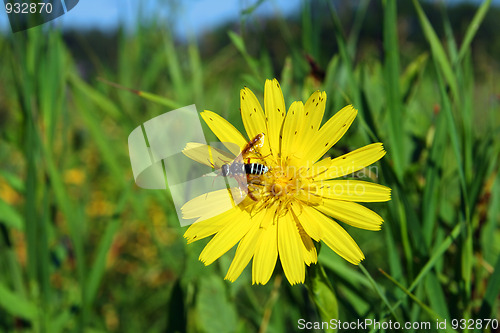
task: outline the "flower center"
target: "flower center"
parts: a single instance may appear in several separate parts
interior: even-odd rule
[[[262,178],[262,189],[261,194],[270,201],[279,200],[283,202],[293,199],[301,192],[302,182],[301,177],[293,170],[289,170],[289,168],[276,165],[270,169]]]
[[[306,177],[304,168],[292,166],[286,164],[268,160],[266,164],[268,170],[264,173],[259,175],[255,174],[247,175],[248,185],[248,198],[242,203],[241,207],[251,212],[255,213],[267,208],[276,207],[275,217],[283,216],[288,212],[294,202],[298,203],[303,202],[314,205],[321,203],[321,198],[315,194],[316,188],[311,179]]]
[[[283,180],[284,179],[277,179],[275,183],[271,185],[271,189],[270,191],[272,196],[285,196],[293,190],[292,187],[293,185],[288,182]]]

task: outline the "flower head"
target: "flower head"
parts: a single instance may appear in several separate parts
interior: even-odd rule
[[[365,258],[355,242],[336,220],[362,229],[379,230],[383,220],[379,215],[356,202],[378,202],[390,200],[390,188],[361,180],[333,179],[349,175],[379,160],[386,154],[381,143],[374,143],[338,157],[319,159],[342,137],[356,117],[357,111],[350,105],[343,108],[321,126],[326,103],[326,93],[317,91],[312,94],[305,104],[299,101],[293,103],[286,113],[283,95],[278,80],[266,80],[264,96],[264,111],[253,93],[247,87],[241,90],[241,115],[249,140],[227,121],[211,111],[203,111],[202,117],[220,141],[234,143],[244,150],[254,137],[259,143],[258,152],[247,152],[244,163],[264,166],[260,172],[247,172],[248,181],[247,196],[233,207],[215,216],[210,210],[221,191],[193,199],[183,207],[184,216],[197,217],[199,221],[190,226],[184,235],[189,243],[215,234],[200,255],[200,260],[208,266],[238,243],[236,253],[225,278],[234,282],[252,259],[252,282],[266,284],[273,273],[278,257],[288,280],[291,284],[304,283],[306,266],[317,262],[317,253],[313,241],[322,241],[339,255],[355,265]]]

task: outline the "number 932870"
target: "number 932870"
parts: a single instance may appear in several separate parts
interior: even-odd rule
[[[40,13],[38,14],[46,13],[50,14],[52,12],[53,8],[51,3],[46,3],[42,2],[38,3],[34,2],[24,2],[20,3],[18,2],[14,3],[6,2],[5,7],[7,14],[33,14]]]

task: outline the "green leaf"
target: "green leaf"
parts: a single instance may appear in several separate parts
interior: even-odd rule
[[[231,31],[229,31],[228,34],[232,42],[238,50],[242,55],[252,71],[254,76],[259,79],[262,77],[261,73],[261,69],[257,60],[250,56],[247,51],[242,37]]]
[[[71,313],[71,308],[68,308],[56,314],[50,318],[49,327],[49,331],[52,333],[63,332],[67,331],[68,327],[67,328],[68,325],[71,321],[73,317],[73,313]]]
[[[0,307],[4,308],[7,312],[14,316],[23,318],[29,320],[34,320],[37,316],[37,309],[35,305],[29,301],[13,293],[6,287],[0,283]]]
[[[401,95],[406,104],[410,99],[410,98],[414,93],[422,76],[427,63],[428,57],[428,53],[424,52],[409,64],[407,66],[401,76],[399,82],[401,89]]]
[[[321,319],[328,322],[333,319],[338,319],[338,304],[335,292],[329,281],[323,268],[320,263],[311,265],[307,268],[306,285],[308,289],[310,299],[316,306]],[[325,329],[325,332],[336,332],[336,330],[329,328]]]
[[[13,228],[20,230],[24,230],[24,224],[23,220],[21,216],[13,207],[9,205],[1,199],[0,200],[0,223],[2,223],[8,227]]]
[[[230,303],[226,296],[226,290],[223,279],[215,275],[211,275],[201,279],[199,289],[197,304],[197,313],[199,328],[208,333],[230,333],[235,331],[237,326],[237,317],[234,303]]]
[[[14,173],[10,172],[6,170],[0,170],[0,176],[2,176],[9,185],[14,189],[19,192],[23,192],[25,190],[25,186],[24,182],[19,176]]]
[[[137,94],[141,97],[145,98],[146,99],[174,109],[180,108],[183,106],[180,104],[170,99],[151,93],[143,91],[137,91]]]
[[[186,332],[186,306],[185,302],[186,296],[183,290],[181,285],[180,280],[177,280],[173,286],[170,296],[169,304],[168,317],[167,332]]]
[[[94,301],[99,285],[104,275],[106,266],[106,262],[107,254],[112,244],[113,238],[115,234],[121,225],[120,219],[115,219],[110,221],[106,227],[104,234],[101,239],[97,250],[97,254],[93,263],[90,273],[88,277],[88,282],[86,291],[87,301],[90,305]]]
[[[478,318],[495,318],[495,307],[494,305],[500,293],[500,255],[499,255],[496,262],[493,273],[489,279],[487,287],[485,292],[485,296],[482,303]]]
[[[285,100],[289,95],[290,91],[290,89],[293,85],[293,68],[292,59],[289,55],[288,57],[286,57],[284,65],[281,74],[281,80],[280,80],[283,93],[283,94],[285,96]],[[286,104],[287,105],[291,105],[291,102]]]

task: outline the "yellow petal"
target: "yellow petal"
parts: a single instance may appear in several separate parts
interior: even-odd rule
[[[231,192],[226,188],[223,189],[206,193],[192,199],[186,203],[181,208],[182,214],[184,219],[188,219],[199,218],[199,221],[202,221],[225,212],[233,208],[234,206],[231,200]]]
[[[277,224],[278,226],[278,251],[281,263],[286,277],[291,285],[304,282],[305,274],[305,268],[303,254],[303,244],[298,229],[291,213],[289,213],[280,218]]]
[[[262,230],[259,225],[259,223],[254,223],[246,235],[242,239],[238,245],[235,255],[226,275],[224,278],[232,282],[233,282],[238,278],[253,256]]]
[[[304,108],[306,113],[306,117],[310,116],[309,117],[309,124],[313,126],[308,126],[308,130],[311,129],[315,131],[319,130],[323,117],[325,110],[327,96],[325,92],[315,91],[309,98],[306,102]]]
[[[188,244],[200,239],[207,237],[216,233],[221,230],[224,226],[238,217],[241,212],[240,208],[234,208],[230,210],[206,220],[192,224],[184,234],[183,237],[187,239]]]
[[[357,203],[337,200],[326,199],[322,202],[325,204],[315,207],[320,211],[332,217],[355,227],[368,230],[380,230],[383,219],[377,214],[371,210]]]
[[[383,202],[391,199],[391,189],[382,185],[364,181],[354,180],[327,180],[329,181],[317,182],[317,189],[316,194],[324,198],[328,198],[347,201],[368,202]]]
[[[340,177],[351,174],[361,169],[374,163],[384,156],[386,152],[383,147],[382,143],[373,143],[336,158],[332,159],[332,163],[326,172],[313,176],[314,180],[331,179]]]
[[[252,222],[248,213],[243,211],[239,211],[241,212],[230,221],[214,236],[206,246],[198,258],[206,265],[209,265],[233,247],[237,243],[238,243],[249,230],[252,225]]]
[[[317,263],[317,255],[316,248],[311,238],[303,229],[301,225],[299,223],[298,225],[302,242],[302,250],[305,264],[309,265],[308,266],[312,263]]]
[[[291,204],[293,214],[296,221],[300,223],[306,233],[312,238],[318,242],[321,238],[321,228],[317,221],[312,214],[316,214],[316,210],[306,205],[294,203]]]
[[[272,222],[267,224],[267,227],[262,227],[262,225],[267,223],[261,223],[261,231],[259,239],[257,243],[252,265],[252,284],[266,284],[272,275],[278,255],[277,240],[277,222]],[[263,220],[263,222],[275,220],[273,218],[276,209],[275,205],[266,210],[266,214]]]
[[[338,112],[325,123],[311,141],[304,148],[308,151],[304,158],[308,161],[316,161],[324,155],[334,144],[338,142],[348,129],[354,120],[357,114],[357,110],[350,105],[345,107]]]
[[[321,124],[325,109],[326,101],[326,92],[315,91],[309,98],[306,102],[304,106],[304,127],[300,137],[300,147],[297,148],[301,152],[307,152],[310,148],[311,143],[317,135]],[[301,156],[305,158],[305,155]]]
[[[303,176],[307,178],[319,178],[318,176],[328,171],[331,165],[332,158],[325,158],[313,164],[307,171]]]
[[[305,119],[304,105],[301,101],[297,101],[292,103],[286,115],[285,120],[283,126],[282,138],[281,143],[281,156],[286,160],[288,165],[295,164],[290,161],[294,158],[299,159],[298,156],[293,157],[298,151],[297,147],[300,141],[299,138],[303,138],[302,131],[305,123],[304,119]]]
[[[303,220],[309,220],[308,223],[312,220],[321,227],[321,240],[339,255],[346,260],[354,264],[358,264],[365,257],[355,242],[347,232],[336,222],[315,209],[310,207],[304,206],[302,211],[307,213],[308,217],[300,220],[303,226],[304,226]]]
[[[267,138],[267,128],[264,113],[260,104],[258,100],[251,90],[246,87],[240,91],[240,108],[242,120],[248,136],[251,141],[255,137],[262,132]],[[269,141],[265,139],[263,145],[260,149],[261,156],[266,156],[270,154],[270,150]]]
[[[365,258],[362,252],[358,246],[349,234],[339,225],[335,221],[331,220],[330,226],[324,226],[324,234],[323,239],[324,243],[333,250],[340,256],[351,263],[356,265]]]
[[[210,111],[206,110],[200,114],[204,120],[213,132],[222,143],[232,143],[225,146],[235,155],[237,155],[240,153],[240,149],[245,146],[248,142],[240,132],[231,124],[226,120],[217,114]],[[235,144],[238,148],[236,150]]]
[[[285,116],[286,109],[281,88],[277,80],[273,79],[274,80],[266,80],[265,86],[264,97],[265,110],[267,125],[267,134],[272,154],[276,157],[280,156],[279,146],[280,142],[279,143],[282,126]]]

